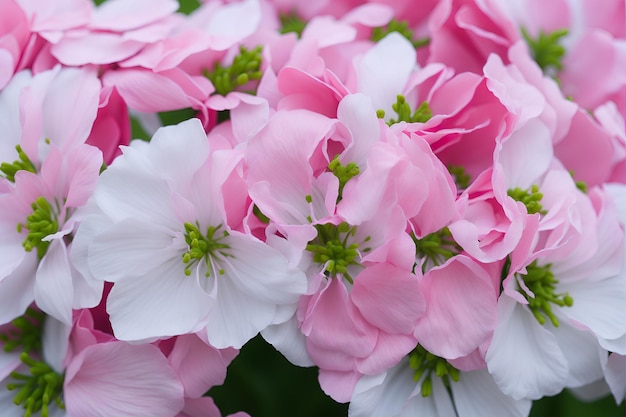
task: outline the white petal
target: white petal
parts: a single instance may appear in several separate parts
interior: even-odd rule
[[[365,54],[363,58],[358,64],[358,91],[372,98],[374,108],[384,110],[387,115],[392,115],[392,104],[396,102],[396,95],[402,94],[410,73],[416,66],[416,52],[410,42],[396,32],[392,32],[380,41]]]
[[[228,252],[231,256],[215,261],[226,271],[222,279],[228,279],[243,293],[265,302],[277,304],[287,304],[296,303],[301,295],[306,292],[307,283],[305,274],[301,270],[289,265],[288,259],[278,250],[269,246],[253,237],[232,231],[228,237],[224,238],[224,242],[230,246]]]
[[[42,336],[42,344],[43,356],[46,363],[59,373],[63,373],[64,369],[64,361],[68,352],[69,336],[72,329],[71,325],[67,325],[51,316],[45,318]]]
[[[574,301],[572,306],[559,308],[562,314],[588,327],[600,339],[610,340],[618,338],[626,334],[626,308],[624,308],[624,300],[626,300],[626,278],[620,275],[611,278],[599,281],[586,280],[568,284],[562,281],[558,288],[558,292],[569,292]]]
[[[559,345],[568,363],[569,373],[567,380],[567,387],[576,387],[588,384],[602,377],[607,354],[605,350],[599,345],[597,340],[591,332],[578,329],[572,326],[564,320],[560,320],[560,327],[554,328],[550,323],[546,323],[546,325],[556,337]]]
[[[486,360],[489,371],[502,391],[516,399],[537,399],[547,395],[554,395],[561,391],[567,382],[568,370],[566,360],[558,345],[555,336],[538,322],[526,306],[522,306],[503,294],[498,302],[498,312],[499,322],[494,333],[492,341],[486,355]]]
[[[533,401],[527,400],[515,400],[501,392],[490,374],[485,370],[479,370],[477,371],[467,372],[461,373],[460,382],[451,382],[451,387],[459,417],[498,417],[502,416],[519,417],[527,417]]]
[[[283,323],[269,326],[260,332],[263,338],[286,357],[292,364],[303,367],[313,366],[314,364],[306,349],[306,338],[300,331],[298,327],[298,320],[294,314],[291,319]]]
[[[115,222],[128,218],[142,219],[149,222],[172,228],[176,227],[178,223],[171,201],[171,192],[167,181],[160,179],[136,169],[132,170],[117,169],[113,163],[101,176],[93,196],[99,208]]]
[[[34,293],[35,275],[38,261],[36,254],[32,253],[26,256],[21,264],[8,276],[0,282],[0,313],[0,324],[7,323],[24,313],[29,305],[34,301]]]
[[[143,276],[149,271],[173,259],[180,262],[181,270],[185,268],[181,258],[185,251],[182,239],[182,232],[179,238],[180,242],[175,240],[176,236],[174,232],[157,224],[149,223],[135,219],[125,219],[113,225],[98,235],[88,248],[88,260],[89,268],[94,277],[100,280],[114,282],[124,278]]]
[[[198,331],[212,306],[212,301],[200,286],[194,276],[185,276],[184,271],[184,264],[178,260],[173,260],[158,267],[142,276],[120,280],[113,287],[107,301],[107,309],[109,313],[115,336],[122,340],[140,340],[178,335]]]
[[[611,354],[608,359],[606,374],[606,380],[618,404],[622,402],[626,393],[626,356],[615,354]]]
[[[37,270],[34,289],[35,293],[35,300],[39,308],[51,316],[68,325],[72,325],[72,309],[74,298],[74,293],[71,272],[65,243],[59,240],[54,240],[50,245]]]
[[[216,298],[215,307],[212,311],[207,321],[207,336],[210,343],[220,349],[230,347],[239,349],[249,340],[266,327],[271,324],[275,315],[276,305],[270,302],[262,301],[247,293],[242,292],[226,275],[216,277]]]
[[[349,412],[349,417],[381,417],[394,416],[401,412],[403,406],[415,388],[416,384],[413,379],[414,372],[409,365],[408,360],[404,359],[396,366],[384,373],[372,376],[365,376],[360,379],[356,386],[350,403]]]

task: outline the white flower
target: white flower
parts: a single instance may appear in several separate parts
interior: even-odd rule
[[[175,126],[164,127],[158,131],[150,143],[136,141],[103,173],[92,202],[94,214],[85,218],[74,242],[78,270],[89,273],[96,279],[114,283],[107,305],[115,335],[122,340],[148,340],[195,332],[207,328],[209,342],[218,348],[233,347],[238,348],[267,326],[288,320],[295,311],[295,303],[306,288],[306,278],[302,272],[290,266],[287,258],[276,249],[250,235],[233,229],[247,209],[247,191],[236,169],[242,160],[240,154],[231,149],[212,151],[199,120],[192,119]],[[87,254],[87,262],[78,259]]]

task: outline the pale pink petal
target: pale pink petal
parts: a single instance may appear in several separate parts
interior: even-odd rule
[[[72,359],[66,371],[64,387],[64,400],[68,413],[75,415],[87,415],[100,416],[113,415],[121,417],[142,417],[148,415],[156,417],[172,417],[184,407],[183,388],[175,373],[169,366],[166,359],[156,347],[151,345],[130,345],[119,341],[89,346]]]
[[[137,0],[130,2],[110,0],[104,3],[97,8],[90,23],[90,27],[107,30],[121,32],[148,24],[173,14],[178,8],[178,2],[171,0]]]
[[[226,368],[239,351],[234,349],[219,350],[207,344],[194,334],[191,335],[183,335],[177,337],[173,350],[168,356],[168,361],[170,365],[175,371],[184,387],[186,397],[200,397],[213,386],[223,384],[226,377]]]
[[[201,397],[199,398],[185,398],[185,405],[182,411],[174,417],[221,417],[223,416],[211,397]]]
[[[121,34],[109,32],[93,32],[82,31],[78,32],[69,32],[61,41],[51,46],[51,53],[62,63],[69,66],[78,66],[90,64],[109,64],[118,62],[135,54],[140,51],[144,44],[142,42],[131,40],[124,40]]]
[[[427,306],[425,315],[419,320],[415,329],[415,335],[421,345],[431,353],[449,359],[454,359],[469,354],[490,337],[497,323],[497,303],[490,277],[478,264],[468,257],[460,255],[450,259],[444,266],[432,268],[424,277],[422,281]]]
[[[358,310],[349,300],[349,296],[344,284],[338,279],[330,279],[326,287],[319,293],[315,295],[309,303],[305,318],[302,323],[301,328],[303,333],[308,336],[308,342],[316,344],[325,349],[333,349],[341,352],[345,352],[356,357],[363,357],[371,353],[375,346],[378,331],[366,321]],[[314,353],[309,346],[309,352],[313,357]]]
[[[416,323],[425,310],[426,303],[416,276],[410,272],[402,270],[390,264],[377,264],[367,267],[355,277],[355,283],[349,296],[365,319],[371,324],[388,333],[395,334],[410,334],[413,330]]]
[[[101,84],[94,70],[84,69],[66,68],[59,71],[47,89],[45,98],[42,105],[43,127],[43,134],[61,149],[68,149],[77,144],[85,142],[91,130],[97,113]]]

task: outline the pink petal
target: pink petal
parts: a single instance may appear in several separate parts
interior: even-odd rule
[[[355,277],[355,282],[350,297],[365,319],[371,324],[388,333],[395,334],[409,334],[413,331],[415,324],[425,309],[425,301],[417,277],[411,273],[389,264],[377,264],[367,267]]]
[[[478,264],[468,257],[459,255],[453,258],[442,266],[431,269],[424,277],[422,282],[427,300],[426,314],[418,321],[414,334],[424,348],[437,356],[452,359],[469,354],[490,337],[495,328],[497,320],[497,303],[490,277]]]
[[[123,417],[142,417],[148,415],[156,417],[171,417],[184,408],[183,388],[176,375],[169,366],[166,359],[156,347],[151,345],[131,345],[121,342],[111,342],[88,347],[77,355],[67,367],[64,386],[64,399],[68,413],[72,415],[85,415],[102,416],[107,415]]]

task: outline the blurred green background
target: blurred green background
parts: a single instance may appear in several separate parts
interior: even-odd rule
[[[318,386],[316,368],[302,368],[292,365],[279,353],[261,337],[257,336],[246,344],[228,368],[228,374],[224,385],[212,388],[209,392],[222,412],[224,416],[239,411],[246,411],[253,417],[347,417],[348,404],[339,404],[324,394]],[[536,401],[531,411],[530,417],[626,417],[626,403],[617,406],[611,396],[598,401],[589,403],[579,401],[565,390],[562,394]]]

